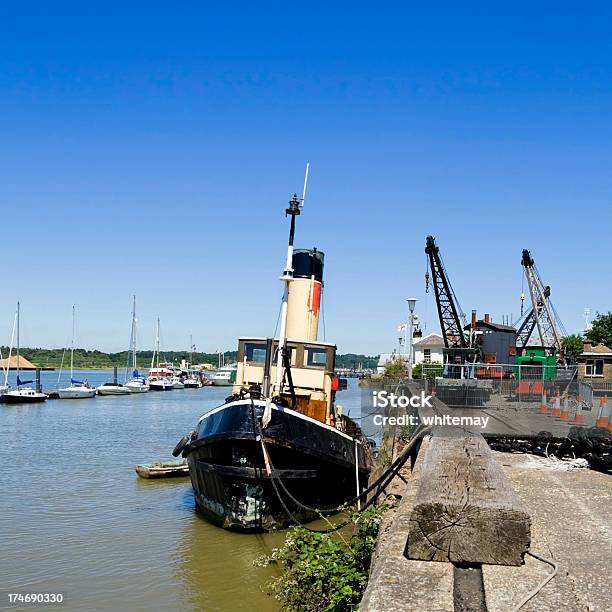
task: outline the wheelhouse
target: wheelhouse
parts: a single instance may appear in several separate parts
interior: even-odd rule
[[[335,344],[316,341],[301,341],[288,339],[287,344],[290,356],[289,362],[296,401],[296,410],[305,415],[325,423],[330,423],[333,418],[332,410],[333,396],[335,392],[333,381],[335,362],[336,348]],[[263,385],[268,347],[267,339],[256,337],[239,338],[236,380],[233,390],[235,394],[254,385]],[[270,371],[270,377],[273,382],[276,377],[276,371],[278,340],[272,341],[272,355]],[[290,388],[285,378],[280,395],[291,406],[292,398]]]

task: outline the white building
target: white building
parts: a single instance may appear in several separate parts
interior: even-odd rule
[[[440,335],[432,333],[424,337],[413,340],[413,365],[416,365],[420,363],[443,363],[443,356],[444,340]]]

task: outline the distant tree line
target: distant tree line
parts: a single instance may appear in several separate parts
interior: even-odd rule
[[[96,350],[74,349],[74,367],[78,369],[99,369],[117,367],[126,367],[128,363],[128,350],[115,353],[107,353]],[[70,362],[70,349],[62,349],[26,348],[22,347],[19,352],[27,359],[37,366],[44,368],[59,368],[63,362],[64,367],[68,367]],[[184,359],[195,364],[207,363],[217,365],[219,361],[218,353],[195,352],[191,355],[188,351],[162,351],[160,355],[160,361],[169,362],[178,365]],[[364,368],[375,368],[378,361],[378,356],[374,357],[356,354],[336,355],[336,368],[356,368],[360,365]],[[153,353],[152,351],[139,351],[137,357],[139,367],[144,368],[150,366]],[[230,363],[237,360],[237,351],[226,351],[225,356],[225,362]],[[9,348],[5,346],[1,347],[3,358],[8,356]]]
[[[74,367],[80,369],[91,369],[119,367],[126,367],[128,363],[128,350],[115,353],[106,353],[101,351],[80,349],[74,349]],[[43,368],[48,367],[59,368],[63,362],[65,368],[70,365],[70,349],[22,348],[19,353],[35,365]],[[191,354],[186,351],[161,351],[160,356],[160,362],[170,362],[179,365],[182,359],[190,362]],[[217,365],[219,358],[217,353],[194,352],[192,356],[192,363],[197,364],[208,363]],[[137,361],[140,368],[150,367],[153,351],[138,351]],[[235,361],[237,357],[237,351],[226,351],[225,356],[225,363]],[[1,347],[3,358],[8,356],[9,347]]]

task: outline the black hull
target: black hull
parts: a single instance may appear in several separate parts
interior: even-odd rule
[[[223,527],[241,531],[264,531],[293,523],[266,473],[261,442],[255,439],[253,413],[260,418],[264,408],[259,402],[253,407],[248,399],[227,404],[203,417],[194,436],[183,452],[188,461],[197,508],[210,521]],[[312,508],[330,508],[338,506],[353,498],[357,492],[355,461],[355,446],[359,460],[359,484],[361,490],[366,487],[369,474],[369,454],[362,444],[356,444],[352,438],[318,422],[286,409],[274,409],[270,424],[263,431],[264,439],[274,471],[291,494],[303,504]],[[281,496],[292,515],[302,523],[320,516],[315,512],[298,507],[277,484]]]
[[[17,397],[8,395],[4,395],[1,399],[4,403],[17,405],[18,404],[22,404],[41,403],[46,401],[47,397],[37,398]]]

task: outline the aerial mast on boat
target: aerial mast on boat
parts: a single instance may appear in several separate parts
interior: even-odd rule
[[[284,282],[284,290],[281,311],[281,315],[279,337],[279,348],[277,357],[275,387],[276,393],[280,395],[282,390],[283,372],[283,361],[286,350],[286,336],[289,290],[289,286],[293,279],[293,249],[295,233],[296,218],[300,213],[304,205],[306,193],[309,168],[309,163],[307,163],[305,173],[302,197],[300,201],[295,193],[289,204],[289,208],[286,209],[286,214],[291,217],[286,264],[280,280]]]

